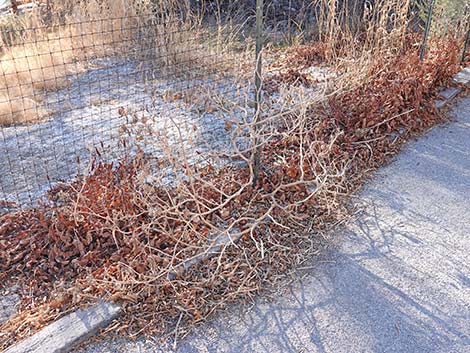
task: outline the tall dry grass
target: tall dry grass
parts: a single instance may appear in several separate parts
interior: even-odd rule
[[[412,0],[381,0],[373,2],[363,1],[346,1],[340,7],[336,1],[318,0],[317,23],[318,39],[326,44],[326,58],[331,62],[343,57],[358,58],[364,56],[372,57],[399,50],[403,48],[406,40],[406,34],[410,29],[409,25],[413,17],[413,5]]]
[[[174,75],[190,73],[192,68],[212,67],[212,62],[204,62],[201,54],[219,50],[225,45],[224,38],[236,41],[243,24],[236,27],[225,26],[234,18],[227,14],[222,14],[225,2],[216,1],[212,16],[217,26],[216,33],[201,30],[202,18],[210,17],[202,4],[201,11],[195,11],[189,0],[180,1],[172,0],[157,1],[145,0],[104,0],[76,1],[50,1],[50,7],[42,6],[25,15],[10,18],[3,28],[9,27],[12,31],[3,31],[0,42],[3,49],[0,67],[0,125],[29,122],[39,119],[47,113],[41,110],[41,101],[44,91],[67,87],[69,74],[79,73],[84,64],[93,58],[125,53],[143,61],[151,56],[161,64],[159,68],[164,75]],[[317,0],[308,5],[309,9],[316,9],[315,16],[314,26],[317,40],[325,44],[325,58],[335,71],[342,73],[344,79],[337,83],[344,88],[353,87],[366,81],[370,74],[370,69],[380,56],[394,55],[404,49],[411,22],[421,15],[415,12],[418,0],[339,1]],[[468,21],[464,19],[450,23],[443,21],[445,13],[437,11],[434,31],[430,34],[435,38],[443,34],[441,29],[462,33],[462,28]],[[299,29],[312,27],[292,20]],[[253,12],[248,7],[245,11],[247,19]],[[432,39],[428,42],[431,47],[437,42]],[[238,1],[228,6],[233,10]],[[298,38],[307,37],[301,32]],[[239,18],[242,11],[236,11]],[[206,44],[212,40],[211,47]]]
[[[421,46],[423,26],[421,0],[344,1],[340,7],[336,1],[317,0],[317,36],[320,42],[325,44],[325,59],[342,78],[336,82],[343,89],[351,89],[364,84],[373,79],[372,73],[377,64],[387,57],[391,60],[401,54],[410,44],[418,52]],[[455,40],[462,44],[469,21],[469,12],[465,10],[465,5],[462,1],[460,14],[457,18],[454,12],[446,11],[445,7],[437,7],[433,17],[432,28],[428,41],[427,48],[431,50],[442,44],[442,40]],[[455,59],[449,58],[450,62]]]
[[[3,30],[0,42],[2,49],[0,67],[0,125],[7,125],[31,122],[41,119],[47,113],[41,110],[41,101],[44,91],[55,90],[66,87],[69,83],[68,75],[78,73],[88,61],[94,58],[118,54],[129,55],[141,59],[145,56],[152,56],[166,66],[171,66],[182,60],[181,53],[188,53],[191,46],[198,46],[197,40],[191,41],[189,36],[197,20],[191,15],[186,1],[167,0],[159,2],[144,0],[126,1],[122,0],[67,1],[51,1],[49,7],[39,6],[29,13],[4,19],[0,26]],[[184,11],[187,15],[181,16]]]

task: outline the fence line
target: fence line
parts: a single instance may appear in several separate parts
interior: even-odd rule
[[[318,10],[312,2],[290,2],[287,10],[276,2],[256,0],[256,12],[245,9],[246,16],[241,19],[230,18],[233,8],[229,4],[226,13],[211,14],[199,23],[188,23],[177,17],[166,18],[138,15],[89,19],[76,19],[49,24],[15,27],[9,22],[0,22],[0,39],[2,46],[0,71],[0,213],[15,207],[27,207],[33,205],[51,189],[63,182],[67,183],[88,170],[90,163],[96,158],[111,162],[142,155],[151,160],[155,167],[150,179],[171,184],[188,165],[227,165],[234,164],[233,151],[245,150],[253,153],[255,180],[259,163],[259,153],[248,146],[258,146],[257,133],[249,129],[258,129],[262,122],[263,45],[267,40],[274,46],[280,42],[293,40],[300,33],[310,39],[316,19],[310,17]],[[432,23],[434,0],[430,0],[427,20],[420,54],[423,61]],[[468,31],[462,55],[464,61],[470,35]]]
[[[199,163],[209,157],[212,150],[229,150],[231,142],[225,123],[230,116],[220,108],[221,103],[246,105],[241,101],[249,97],[250,84],[241,70],[236,49],[231,47],[227,31],[215,25],[187,29],[175,23],[161,23],[151,28],[137,17],[111,18],[69,23],[65,25],[40,28],[48,31],[42,37],[38,35],[38,28],[2,31],[2,37],[12,44],[4,50],[0,71],[0,203],[4,205],[32,205],[58,182],[72,180],[76,175],[85,172],[93,155],[98,155],[109,161],[118,161],[141,152],[155,159],[168,158],[171,153],[191,152],[190,160]],[[173,172],[170,168],[159,168],[159,177],[168,179]]]

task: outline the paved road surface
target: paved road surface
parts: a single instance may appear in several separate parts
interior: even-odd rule
[[[358,204],[364,209],[338,238],[336,249],[326,256],[327,261],[318,264],[302,282],[289,288],[284,296],[270,303],[260,301],[254,308],[232,309],[201,328],[197,332],[180,343],[178,352],[270,352],[388,352],[443,352],[470,352],[470,98],[462,98],[452,110],[456,121],[448,125],[436,128],[418,141],[409,145],[394,163],[382,169],[359,196]],[[89,346],[85,352],[164,352],[169,348],[146,341],[130,342],[115,341]]]

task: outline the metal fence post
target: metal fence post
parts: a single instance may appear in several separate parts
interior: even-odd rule
[[[420,56],[420,60],[423,62],[426,51],[427,42],[429,34],[432,21],[433,14],[435,2],[435,0],[430,0],[429,9],[428,11],[426,25],[421,48]]]
[[[260,149],[258,145],[258,138],[256,135],[261,114],[262,85],[262,62],[263,36],[263,0],[257,0],[256,3],[256,60],[255,83],[255,112],[253,121],[255,133],[254,144],[255,151],[254,152],[254,162],[253,169],[254,175],[253,182],[253,186],[256,186],[259,177],[260,159]]]

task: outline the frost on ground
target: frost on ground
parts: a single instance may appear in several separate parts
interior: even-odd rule
[[[247,82],[243,82],[228,74],[202,73],[199,78],[193,73],[190,78],[160,73],[151,65],[130,60],[108,58],[94,61],[87,71],[71,79],[69,87],[45,95],[43,106],[49,113],[48,119],[39,123],[21,126],[0,127],[0,209],[10,202],[17,202],[21,205],[32,205],[57,182],[70,180],[79,173],[86,171],[91,155],[99,153],[106,161],[115,161],[138,150],[157,158],[165,156],[165,151],[185,151],[190,162],[195,162],[200,156],[212,151],[223,152],[232,148],[231,127],[252,113],[246,109],[250,88]],[[244,110],[236,109],[243,99]],[[172,76],[171,80],[163,78]]]
[[[152,160],[153,169],[148,177],[149,182],[171,183],[184,163],[202,165],[209,163],[219,166],[235,162],[230,156],[237,150],[247,149],[251,140],[248,125],[254,115],[252,73],[218,67],[217,57],[214,63],[202,62],[186,67],[184,63],[170,67],[157,68],[154,62],[111,57],[93,60],[81,74],[71,75],[69,86],[61,90],[45,92],[41,107],[48,113],[48,117],[39,123],[6,127],[0,127],[0,214],[18,206],[32,206],[58,182],[68,182],[78,175],[87,171],[93,158],[97,156],[103,161],[115,161],[141,153]],[[280,116],[272,112],[287,110],[285,105],[294,106],[298,103],[312,102],[321,97],[331,76],[328,69],[314,66],[301,73],[315,84],[307,88],[295,85],[279,86],[277,91],[263,98],[263,116]],[[269,68],[266,73],[266,81],[279,76],[280,70]],[[179,160],[179,167],[168,161],[175,158]],[[270,118],[269,123],[277,124]]]

